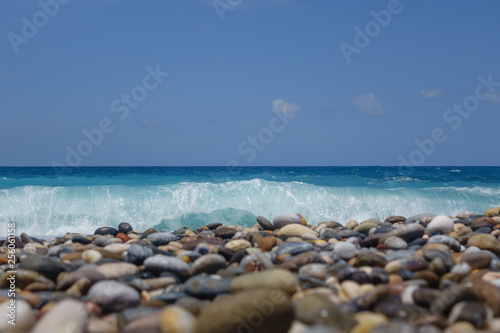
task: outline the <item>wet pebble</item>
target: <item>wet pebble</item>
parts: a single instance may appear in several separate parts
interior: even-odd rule
[[[197,275],[203,273],[212,274],[216,273],[220,269],[224,269],[226,266],[226,259],[222,256],[218,254],[207,254],[195,260],[193,264],[190,269],[190,275],[192,276]]]
[[[230,296],[212,303],[202,310],[196,322],[193,333],[230,332],[236,332],[245,330],[249,332],[254,332],[258,327],[258,332],[263,333],[287,333],[294,319],[294,311],[292,303],[288,297],[283,291],[279,290],[256,289],[256,290],[241,292]]]
[[[286,213],[275,216],[273,220],[273,228],[278,229],[290,224],[301,224],[301,219],[297,214],[293,213]]]
[[[189,275],[190,267],[183,261],[177,258],[169,257],[161,254],[157,254],[157,255],[147,258],[144,262],[145,269],[150,272],[158,276],[163,272],[167,272],[172,273],[179,277],[182,280],[188,279]]]
[[[107,280],[98,282],[91,287],[88,293],[89,300],[97,304],[106,312],[115,312],[138,305],[141,301],[141,297],[138,291],[120,282]]]

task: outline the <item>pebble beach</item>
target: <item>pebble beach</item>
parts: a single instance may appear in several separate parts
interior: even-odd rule
[[[47,241],[23,233],[11,243],[3,238],[0,259],[0,332],[80,332],[84,333],[141,332],[217,333],[222,332],[297,333],[347,332],[358,333],[411,333],[500,332],[500,208],[491,208],[484,212],[462,212],[455,217],[426,213],[413,216],[389,216],[385,220],[373,219],[362,221],[327,221],[311,224],[305,216],[294,213],[279,214],[271,221],[262,216],[257,217],[255,227],[246,227],[214,223],[195,229],[184,227],[174,231],[136,230],[133,223],[122,223],[116,227],[100,227],[91,235],[71,233]],[[15,265],[11,268],[9,260],[11,252],[15,254]],[[8,309],[14,298],[15,312]],[[15,318],[15,326],[9,321],[9,314]]]

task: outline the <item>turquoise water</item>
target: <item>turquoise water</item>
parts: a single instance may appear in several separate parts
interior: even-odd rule
[[[17,233],[26,232],[33,235],[54,235],[69,232],[93,233],[99,226],[116,226],[121,222],[128,222],[138,229],[154,227],[164,230],[172,230],[182,226],[199,226],[214,222],[252,226],[258,214],[270,218],[282,212],[299,212],[313,225],[325,220],[333,220],[344,223],[351,219],[363,220],[373,217],[383,219],[391,215],[408,216],[425,212],[453,215],[467,209],[481,214],[488,208],[500,206],[500,167],[420,167],[410,170],[401,170],[396,167],[246,167],[233,170],[221,167],[104,167],[54,169],[50,168],[0,168],[0,236],[5,236],[8,222],[16,222]]]

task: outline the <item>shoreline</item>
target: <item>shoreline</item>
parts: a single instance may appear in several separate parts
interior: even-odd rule
[[[271,221],[260,215],[252,228],[214,223],[195,229],[183,227],[174,231],[134,230],[133,225],[122,223],[117,227],[99,227],[93,235],[69,234],[62,236],[38,236],[22,234],[15,241],[15,266],[9,267],[9,245],[3,244],[0,256],[0,312],[9,310],[9,286],[15,285],[16,329],[35,332],[57,331],[69,324],[78,332],[184,332],[199,333],[219,331],[238,332],[246,331],[295,333],[322,332],[384,332],[390,329],[405,332],[500,332],[500,207],[482,213],[462,212],[453,218],[443,215],[421,214],[410,217],[391,216],[384,220],[349,221],[344,225],[330,220],[312,226],[298,213],[279,214]],[[13,327],[7,320],[7,311],[0,321],[0,331],[7,331]]]

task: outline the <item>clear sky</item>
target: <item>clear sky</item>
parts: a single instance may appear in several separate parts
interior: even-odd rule
[[[54,0],[29,1],[3,0],[0,5],[0,166],[82,165],[397,165],[500,165],[500,1],[437,1],[227,0],[152,0],[148,1]]]

